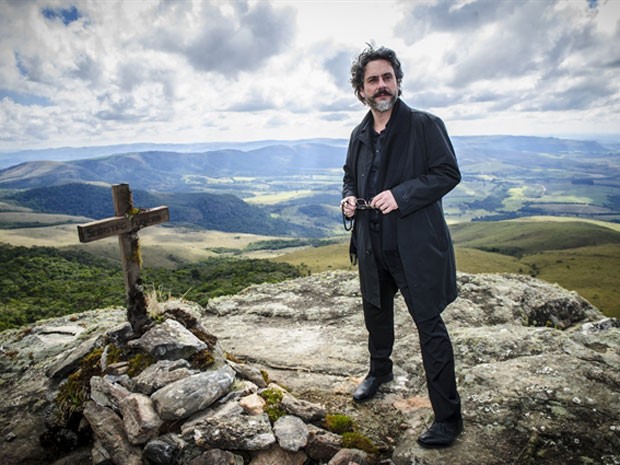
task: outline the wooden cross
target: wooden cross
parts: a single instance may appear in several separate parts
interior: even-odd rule
[[[146,301],[140,277],[141,259],[139,244],[138,232],[141,228],[162,223],[169,220],[169,211],[167,207],[163,206],[151,209],[139,209],[134,207],[131,192],[127,184],[112,185],[112,191],[115,217],[95,221],[77,226],[80,242],[85,243],[116,235],[118,236],[124,277],[127,301],[127,317],[135,334],[141,334],[150,322],[146,309]]]

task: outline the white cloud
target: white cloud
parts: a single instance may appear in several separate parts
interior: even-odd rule
[[[476,115],[494,131],[500,127],[492,124],[488,111],[515,113],[508,118],[517,123],[514,130],[523,131],[540,129],[558,134],[573,132],[580,121],[582,133],[600,130],[618,132],[620,84],[620,52],[616,44],[620,36],[620,2],[611,0],[592,9],[586,1],[510,1],[476,0],[465,2],[412,2],[397,29],[415,52],[409,55],[408,65],[418,62],[428,63],[427,67],[414,69],[413,83],[421,104],[430,106],[443,114],[457,118],[465,106],[469,108],[469,127]],[[607,115],[605,127],[591,118],[602,108]],[[542,126],[528,125],[527,121],[544,121],[545,117],[553,118],[555,126],[547,123]],[[561,127],[556,121],[571,121],[571,113],[574,121]],[[444,42],[442,47],[431,47],[440,41]],[[567,112],[559,116],[554,112]]]
[[[393,47],[401,59],[405,73],[403,95],[408,104],[440,114],[453,134],[507,133],[561,135],[619,131],[620,122],[620,1],[552,0],[497,1],[493,0],[335,1],[254,0],[250,1],[158,1],[37,0],[0,2],[0,150],[50,146],[117,143],[137,141],[188,142],[274,138],[347,137],[366,110],[357,101],[348,82],[351,62],[367,42]]]

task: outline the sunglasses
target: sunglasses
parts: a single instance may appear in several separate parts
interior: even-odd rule
[[[371,206],[371,201],[361,198],[357,198],[355,201],[355,206],[357,210],[374,210],[378,208]],[[343,224],[345,231],[349,231],[353,228],[354,218],[347,218],[344,213],[344,208],[342,213],[343,219]]]

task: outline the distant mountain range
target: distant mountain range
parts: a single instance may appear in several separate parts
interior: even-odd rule
[[[224,142],[181,144],[166,144],[144,143],[123,144],[103,146],[79,147],[67,147],[44,149],[38,149],[9,152],[0,152],[0,169],[31,161],[70,161],[101,157],[118,154],[128,153],[155,152],[202,153],[210,151],[229,150],[249,151],[276,145],[294,146],[308,144],[322,144],[334,146],[346,146],[347,141],[338,139],[322,139],[318,138],[310,140],[295,140],[285,141],[267,140],[244,142]]]
[[[200,180],[205,178],[285,176],[318,174],[327,169],[342,168],[344,148],[339,146],[311,143],[296,145],[273,145],[247,151],[228,149],[197,153],[153,151],[124,153],[94,158],[63,162],[46,160],[25,162],[0,171],[0,188],[21,189],[81,182],[101,182],[111,184],[129,182],[133,188],[153,191],[176,192],[203,190]]]
[[[0,154],[0,172],[0,189],[23,189],[79,182],[101,182],[109,184],[128,182],[136,189],[175,192],[205,190],[197,185],[200,178],[285,176],[318,174],[326,170],[341,170],[346,153],[347,140],[315,140],[279,142],[269,141],[233,144],[213,144],[218,149],[204,151],[206,144],[170,145],[139,144],[103,147],[54,149]],[[465,174],[487,172],[500,176],[506,169],[546,169],[577,170],[584,174],[606,174],[600,171],[600,160],[608,161],[610,156],[620,157],[620,146],[605,146],[595,141],[580,141],[552,138],[513,136],[474,136],[453,138],[461,169]]]
[[[255,232],[262,230],[291,234],[328,235],[337,230],[340,220],[338,206],[347,141],[336,138],[293,141],[262,141],[233,144],[196,144],[159,146],[144,144],[87,148],[70,148],[0,154],[0,162],[17,162],[0,170],[0,198],[39,211],[84,215],[95,218],[110,215],[99,210],[88,213],[100,201],[97,196],[105,196],[107,209],[110,184],[128,183],[138,199],[149,194],[153,199],[144,198],[143,208],[151,202],[173,206],[172,214],[180,222],[210,228],[241,227],[234,214],[226,219],[225,210],[243,211],[244,225],[238,231]],[[448,216],[455,221],[499,219],[533,215],[579,216],[620,222],[620,145],[566,139],[514,136],[453,137],[464,181],[443,202]],[[218,217],[205,216],[207,205],[216,205]],[[70,211],[71,196],[83,205]],[[219,198],[210,195],[232,196]]]

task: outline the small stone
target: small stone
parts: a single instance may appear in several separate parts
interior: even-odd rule
[[[279,418],[275,423],[273,429],[279,444],[282,449],[291,452],[296,452],[307,445],[309,433],[308,428],[304,422],[298,417],[289,415]]]
[[[360,465],[370,465],[371,462],[367,453],[356,449],[341,449],[328,463],[328,465],[349,465],[353,464]]]
[[[172,436],[166,435],[153,439],[147,443],[143,451],[143,455],[151,462],[155,465],[172,465],[176,464],[176,460],[179,453],[180,449],[184,442],[178,438],[173,438]]]
[[[243,408],[245,412],[251,415],[257,415],[263,413],[263,409],[266,403],[264,399],[258,394],[255,393],[250,395],[243,397],[239,400],[239,405]]]
[[[147,396],[137,393],[132,393],[121,402],[120,407],[127,436],[130,442],[135,445],[145,444],[149,440],[154,438],[158,435],[159,429],[163,423],[154,409],[152,400]]]

